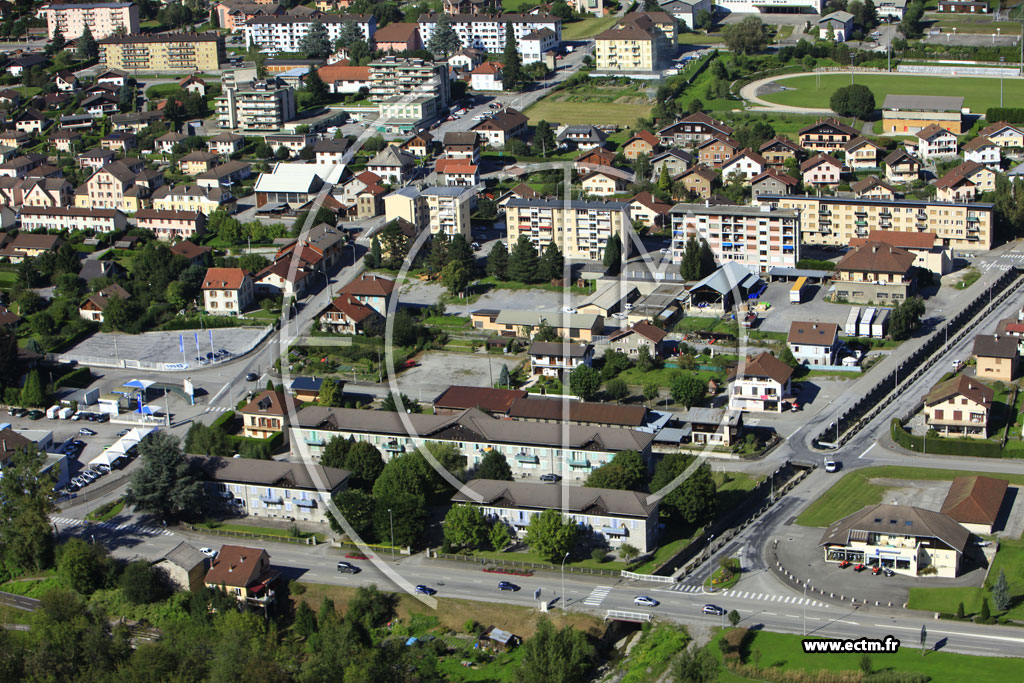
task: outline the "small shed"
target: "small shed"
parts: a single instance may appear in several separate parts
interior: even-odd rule
[[[492,626],[480,637],[482,647],[487,648],[499,649],[506,651],[510,650],[521,644],[521,638],[507,631],[502,630]]]

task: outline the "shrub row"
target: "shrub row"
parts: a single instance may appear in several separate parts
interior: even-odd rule
[[[1003,454],[999,444],[992,442],[977,440],[941,438],[933,438],[927,445],[927,450],[925,451],[923,438],[906,432],[898,418],[893,418],[891,425],[892,438],[899,445],[915,452],[938,455],[963,455],[967,456],[1001,458]]]
[[[1005,121],[1011,123],[1019,123],[1024,122],[1024,108],[993,107],[986,110],[986,120],[992,122]]]

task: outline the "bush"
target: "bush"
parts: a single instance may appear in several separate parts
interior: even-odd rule
[[[999,458],[1004,456],[998,443],[960,439],[936,438],[928,440],[927,447],[927,453],[937,455],[958,455]],[[891,434],[894,441],[901,446],[909,450],[919,453],[924,452],[924,439],[906,431],[898,419],[894,418],[891,424]]]
[[[1024,108],[1010,108],[997,107],[987,109],[986,114],[986,120],[992,122],[1005,121],[1009,123],[1020,123],[1024,122]]]
[[[601,548],[594,548],[591,552],[591,557],[593,561],[600,562],[605,562],[607,558],[607,553],[605,549]]]

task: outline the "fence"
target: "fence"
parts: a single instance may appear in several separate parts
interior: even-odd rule
[[[948,321],[946,325],[931,334],[901,363],[891,372],[877,383],[838,418],[839,439],[834,443],[829,441],[834,434],[835,427],[824,426],[814,439],[815,446],[828,443],[837,448],[842,446],[898,397],[897,390],[901,384],[915,381],[936,362],[946,348],[961,341],[988,315],[1008,297],[1018,290],[1024,282],[1021,278],[1022,272],[1014,268],[1003,274],[984,291]]]
[[[900,64],[897,68],[897,72],[902,73],[966,76],[983,76],[1013,78],[1020,78],[1019,68],[978,67],[966,66],[935,66]]]
[[[198,527],[194,525],[187,525],[188,530],[199,533],[244,538],[258,539],[297,544],[308,545],[317,545],[318,541],[316,535],[312,535],[307,538],[297,538],[289,536],[280,536],[272,534],[265,534],[204,527]]]
[[[638,622],[647,622],[651,621],[651,615],[647,613],[634,612],[619,610],[607,610],[606,612],[605,619],[613,619]]]
[[[527,569],[538,569],[557,572],[562,570],[561,566],[552,564],[516,561],[478,557],[474,556],[434,552],[431,556],[436,559],[441,559],[471,562],[482,566],[489,565],[497,565],[507,567]],[[573,573],[614,577],[621,575],[619,570],[589,568],[566,565],[563,570]]]
[[[674,583],[678,580],[672,576],[666,576],[650,574],[640,574],[633,572],[622,570],[621,573],[621,577],[626,579],[633,580],[645,581],[663,583]]]

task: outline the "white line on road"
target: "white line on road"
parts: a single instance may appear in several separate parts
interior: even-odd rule
[[[1024,639],[1005,636],[1000,636],[987,634],[960,632],[941,631],[929,630],[929,632],[938,634],[980,638],[1019,643],[1024,643]],[[891,625],[879,625],[879,628],[887,628],[909,630],[920,631],[915,627],[907,627]]]
[[[858,459],[860,459],[864,457],[867,453],[875,447],[876,443],[872,443],[860,456],[859,454]]]

